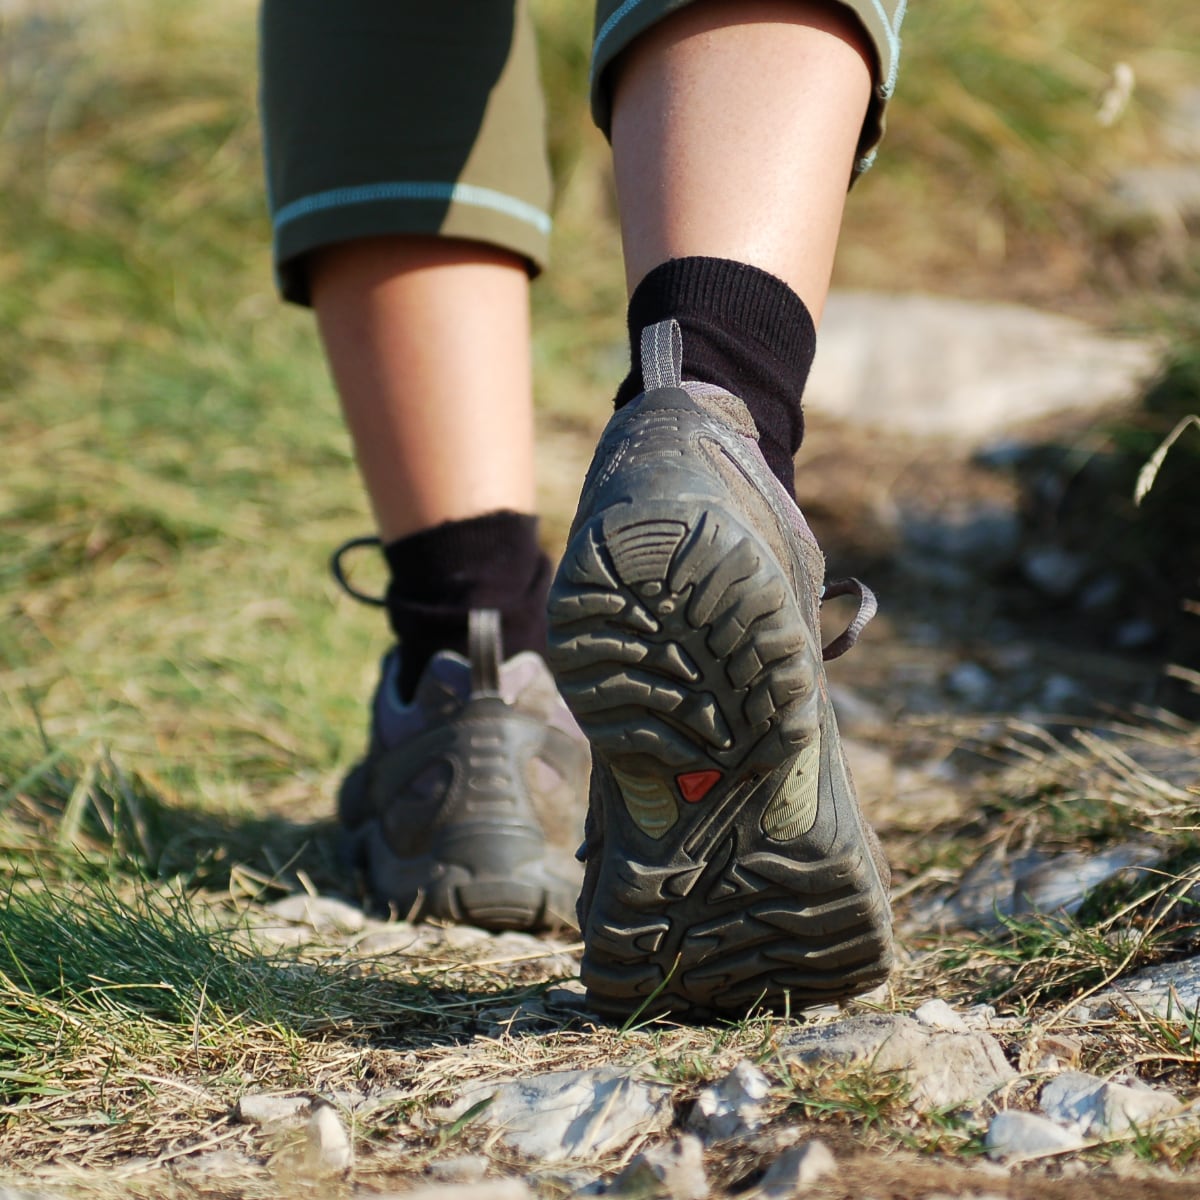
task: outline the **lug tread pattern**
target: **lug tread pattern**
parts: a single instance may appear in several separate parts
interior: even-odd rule
[[[572,536],[550,596],[550,662],[563,693],[593,748],[593,805],[603,808],[589,852],[589,877],[580,912],[586,947],[581,971],[593,1008],[616,1017],[665,1013],[692,1019],[743,1013],[755,1006],[802,1008],[859,993],[886,979],[892,956],[888,900],[860,830],[848,832],[830,853],[806,855],[763,834],[762,816],[773,792],[762,780],[775,777],[818,737],[820,657],[784,571],[764,543],[718,506],[661,501],[627,502],[592,515]],[[614,772],[668,782],[679,773],[716,767],[725,779],[699,805],[678,804],[682,818],[652,848],[631,819]]]

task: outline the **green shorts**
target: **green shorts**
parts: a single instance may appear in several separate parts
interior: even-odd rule
[[[534,273],[547,262],[550,228],[551,181],[544,144],[545,115],[528,0],[452,0],[440,4],[406,0],[263,0],[261,16],[261,108],[275,263],[283,296],[308,304],[307,255],[320,247],[356,238],[401,233],[435,234],[491,243],[525,257]],[[593,117],[607,134],[609,118],[608,69],[627,44],[686,0],[597,0],[590,88]],[[876,48],[877,72],[874,99],[862,133],[858,170],[867,168],[883,131],[884,109],[894,86],[905,0],[843,0],[858,16]]]

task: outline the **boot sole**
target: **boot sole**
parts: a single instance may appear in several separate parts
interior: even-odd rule
[[[550,662],[561,691],[593,747],[593,805],[604,856],[580,905],[585,944],[582,973],[592,1007],[610,1016],[668,1013],[692,1019],[826,1003],[868,990],[886,978],[892,958],[889,904],[848,779],[821,802],[835,806],[838,831],[833,839],[810,837],[817,815],[819,782],[845,770],[825,709],[820,658],[785,571],[764,544],[731,513],[707,501],[654,499],[621,503],[596,514],[572,537],[550,595]]]

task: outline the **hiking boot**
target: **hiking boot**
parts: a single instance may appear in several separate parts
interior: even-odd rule
[[[807,523],[764,461],[749,412],[737,397],[709,385],[680,382],[680,327],[673,320],[650,327],[641,336],[645,393],[614,414],[599,444],[550,596],[550,662],[563,695],[591,743],[593,770],[585,846],[585,877],[578,911],[585,947],[581,973],[593,1008],[610,1016],[668,1013],[692,1019],[744,1015],[757,1006],[794,1010],[859,994],[886,979],[893,957],[887,864],[858,806],[826,689],[818,612],[821,595],[856,593],[861,605],[852,625],[823,652],[826,659],[845,652],[874,612],[874,597],[857,580],[822,586],[825,563]]]
[[[577,834],[570,828],[586,779],[588,751],[540,655],[527,651],[502,661],[499,612],[481,609],[470,614],[468,659],[448,650],[436,653],[424,669],[410,704],[401,703],[397,686],[400,649],[386,655],[373,703],[369,749],[363,761],[350,771],[340,789],[339,810],[348,856],[361,875],[365,893],[375,904],[411,921],[432,918],[493,929],[539,930],[572,927],[579,872],[568,851],[556,855],[547,844],[544,827],[573,847]]]

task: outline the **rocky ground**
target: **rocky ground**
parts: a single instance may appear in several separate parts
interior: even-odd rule
[[[830,677],[860,791],[893,859],[901,962],[890,985],[847,1006],[790,1017],[759,1014],[721,1029],[595,1022],[576,981],[579,946],[569,940],[382,921],[314,885],[281,898],[213,899],[214,920],[234,924],[244,944],[367,977],[424,985],[441,1009],[438,1019],[340,1043],[331,1012],[327,1068],[296,1086],[265,1085],[252,1066],[217,1083],[186,1073],[156,1082],[178,1092],[178,1125],[156,1153],[108,1161],[103,1188],[152,1195],[400,1195],[491,1200],[536,1196],[959,1197],[1195,1196],[1200,1139],[1200,1082],[1195,1036],[1200,1000],[1200,864],[1193,832],[1200,785],[1200,736],[1167,675],[1168,635],[1126,577],[1029,515],[1029,487],[1054,494],[1054,473],[1021,474],[1039,443],[1082,437],[1081,388],[1114,401],[1153,365],[1153,345],[1113,342],[1045,318],[1060,347],[1056,379],[1034,402],[1022,384],[1036,374],[1038,314],[1006,312],[1033,353],[969,353],[970,327],[986,330],[988,313],[961,304],[921,316],[963,351],[940,377],[937,427],[912,427],[879,409],[871,442],[860,436],[879,384],[848,349],[855,376],[818,375],[798,491],[839,574],[866,564],[882,598],[882,617]],[[915,301],[844,297],[835,307],[833,343],[909,321]],[[0,1197],[52,1197],[96,1190],[98,1177],[78,1155],[32,1171]],[[564,481],[579,476],[587,440],[564,435],[553,443]],[[970,371],[987,371],[992,408],[978,402]],[[1019,413],[1005,413],[1005,387],[1024,398]],[[1075,373],[1062,346],[1080,347]],[[566,491],[550,504],[569,512]]]

